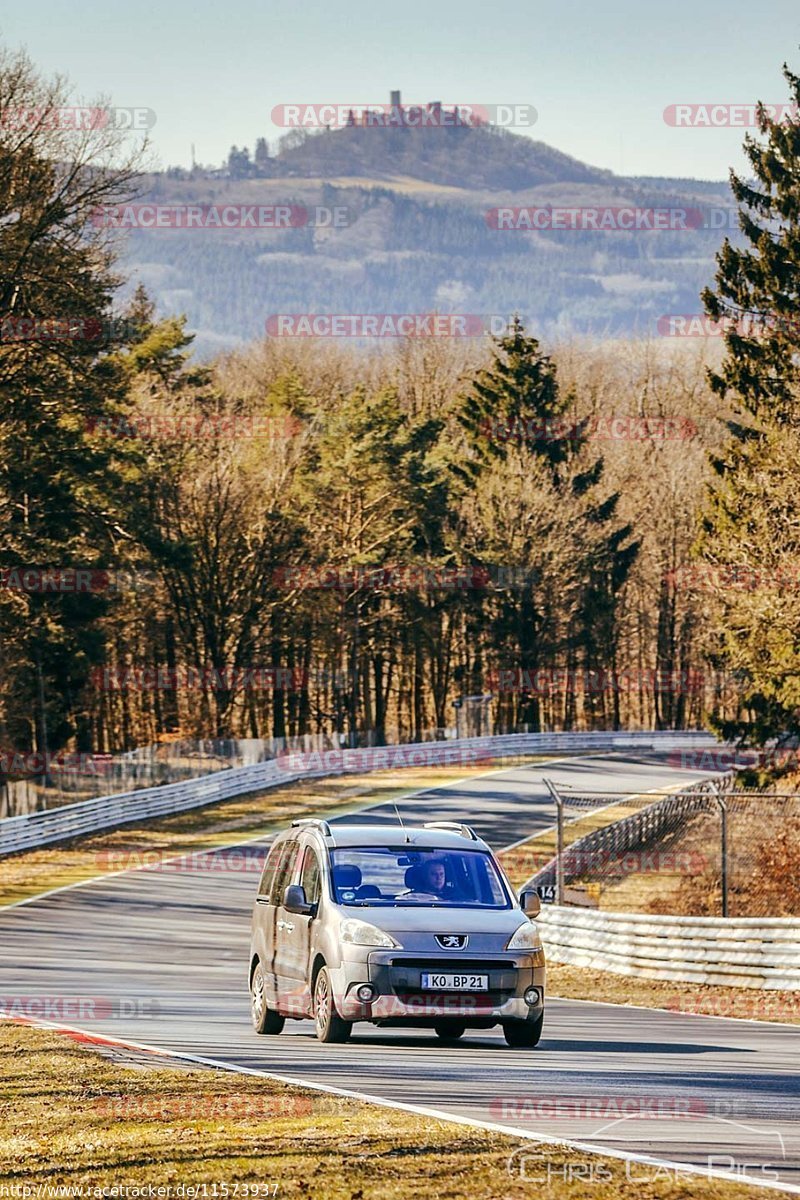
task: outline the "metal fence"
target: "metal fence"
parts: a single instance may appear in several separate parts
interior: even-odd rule
[[[746,918],[800,916],[800,794],[734,789],[732,774],[667,796],[577,793],[551,784],[558,833],[555,850],[542,852],[529,881],[548,901],[604,911],[685,916]]]

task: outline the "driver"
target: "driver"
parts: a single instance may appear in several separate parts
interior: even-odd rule
[[[440,860],[432,859],[423,864],[420,869],[420,883],[419,890],[440,897],[450,896],[453,890],[452,885],[447,884],[444,863]]]

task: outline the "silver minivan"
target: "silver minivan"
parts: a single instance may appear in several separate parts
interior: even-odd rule
[[[537,928],[532,920],[541,910],[536,892],[523,892],[519,900],[487,844],[467,825],[436,821],[419,827],[298,820],[277,838],[268,855],[254,904],[249,968],[252,1020],[258,1034],[280,1034],[287,1018],[313,1018],[321,1042],[345,1042],[356,1020],[378,1025],[431,1028],[445,1042],[459,1039],[468,1028],[483,1029],[500,1024],[510,1047],[533,1047],[539,1042],[544,1018],[545,960]]]

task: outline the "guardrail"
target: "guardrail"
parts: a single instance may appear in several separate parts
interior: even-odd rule
[[[546,905],[537,920],[548,957],[555,962],[657,980],[766,989],[800,989],[800,918],[723,918],[619,913]]]
[[[0,819],[0,856],[139,821],[179,813],[247,793],[275,787],[305,778],[424,765],[474,765],[511,756],[587,751],[611,752],[626,750],[678,750],[716,744],[711,736],[702,731],[637,732],[529,733],[371,748],[291,754],[241,768],[227,769],[189,781],[96,798],[49,810]]]

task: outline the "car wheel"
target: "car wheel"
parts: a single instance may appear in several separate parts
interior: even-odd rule
[[[461,1038],[464,1034],[466,1030],[466,1025],[456,1022],[443,1022],[434,1026],[435,1032],[438,1038],[443,1041],[455,1041]]]
[[[259,1034],[280,1034],[283,1029],[285,1022],[285,1018],[267,1007],[266,990],[264,975],[260,962],[256,963],[251,982],[251,1016],[254,1029]]]
[[[533,1020],[523,1020],[507,1022],[502,1026],[505,1038],[508,1045],[516,1048],[535,1047],[541,1038],[544,1016],[544,1010],[537,1019]]]
[[[352,1029],[352,1022],[344,1021],[336,1011],[331,980],[327,967],[322,967],[317,977],[314,990],[314,1017],[317,1037],[323,1043],[343,1043],[347,1041]]]

